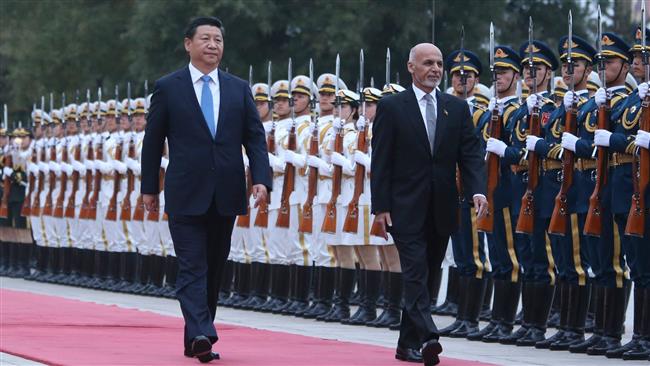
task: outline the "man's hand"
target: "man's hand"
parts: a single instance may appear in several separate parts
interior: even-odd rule
[[[478,194],[473,197],[474,206],[477,212],[477,217],[480,218],[484,217],[487,214],[488,210],[488,202],[485,196]]]
[[[388,240],[388,232],[387,228],[392,226],[392,222],[390,214],[390,212],[381,212],[383,213],[378,213],[375,217],[374,222],[380,229],[380,236],[384,238],[386,240]]]
[[[159,196],[156,194],[143,194],[143,202],[146,210],[148,211],[152,211],[157,212],[159,209]]]
[[[257,184],[252,187],[253,189],[253,196],[255,200],[254,208],[255,207],[256,208],[263,202],[268,202],[267,197],[268,193],[266,188],[267,187],[262,184]]]

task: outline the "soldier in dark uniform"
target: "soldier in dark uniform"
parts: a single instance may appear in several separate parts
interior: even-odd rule
[[[456,321],[447,327],[439,330],[440,336],[459,337],[465,337],[470,333],[478,331],[478,320],[486,290],[488,274],[486,268],[487,262],[484,250],[484,233],[478,233],[476,225],[477,214],[471,203],[467,201],[461,192],[460,197],[460,219],[458,232],[452,234],[451,238],[454,260],[459,276],[457,286],[459,290],[458,295],[458,311],[456,315]],[[466,100],[476,126],[479,115],[486,113],[487,107],[476,103],[474,88],[479,82],[482,66],[480,60],[476,54],[467,50],[458,50],[450,53],[445,62],[446,66],[451,77],[453,90],[455,95]],[[462,180],[462,175],[456,178]]]
[[[511,141],[511,130],[507,126],[515,126],[520,104],[516,94],[517,84],[519,80],[521,59],[516,51],[507,46],[496,46],[494,58],[496,78],[495,95],[491,100],[487,112],[480,117],[477,128],[481,131],[481,137],[486,143],[486,151],[496,154],[500,157],[500,173],[498,185],[494,193],[493,210],[494,224],[492,233],[487,234],[490,261],[494,286],[494,299],[490,324],[481,331],[469,334],[467,338],[492,343],[510,335],[513,329],[521,288],[521,268],[515,243],[516,214],[512,210],[511,182],[512,176],[510,165],[519,163],[520,157],[519,152],[513,148],[508,149],[507,142]],[[491,138],[489,134],[491,114],[497,107],[504,123],[500,138]]]

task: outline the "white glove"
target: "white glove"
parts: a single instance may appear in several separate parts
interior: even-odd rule
[[[8,167],[4,167],[3,170],[3,175],[6,177],[10,177],[13,173],[13,169]]]
[[[578,137],[570,133],[566,132],[564,132],[562,136],[561,143],[562,148],[575,152],[576,148],[576,144],[579,139]]]
[[[32,174],[36,175],[38,170],[37,167],[35,171],[35,164],[33,163],[27,162],[26,167],[26,173],[28,174]]]
[[[44,174],[48,174],[49,172],[49,165],[47,163],[43,162],[38,162],[39,170],[43,172]]]
[[[528,135],[526,138],[526,149],[529,151],[533,151],[534,153],[536,143],[540,140],[542,139],[538,137],[533,135]]]
[[[284,172],[285,167],[285,163],[284,160],[274,155],[275,154],[268,153],[269,162],[271,167],[274,172],[278,172],[280,173]]]
[[[120,174],[125,174],[127,170],[126,164],[123,163],[117,160],[113,160],[112,162],[112,166],[114,170],[118,172]]]
[[[336,152],[332,152],[330,158],[331,156],[331,160],[332,164],[343,167],[345,168],[350,167],[351,162],[345,157],[340,153]]]
[[[610,145],[610,138],[612,134],[610,131],[601,129],[597,129],[594,134],[594,142],[596,146],[609,147]]]
[[[111,174],[113,171],[112,165],[101,160],[95,160],[94,165],[95,163],[95,168],[99,170],[102,174]]]
[[[606,102],[607,97],[607,93],[605,89],[601,87],[596,92],[594,96],[596,104],[600,107],[601,106]]]
[[[129,169],[136,175],[139,175],[141,171],[141,167],[139,162],[137,160],[129,158],[126,159],[126,164]]]
[[[86,166],[78,161],[74,160],[72,162],[72,166],[74,170],[78,172],[82,175],[84,175],[86,172]]]
[[[102,135],[100,134],[96,134],[93,139],[93,143],[96,145],[102,142]]]
[[[531,94],[526,100],[526,102],[529,114],[533,112],[531,111],[537,106],[538,98],[537,94]]]
[[[345,121],[340,118],[341,117],[336,117],[333,122],[333,126],[336,130],[340,130],[343,126],[345,122]]]
[[[648,94],[649,86],[648,82],[644,82],[638,85],[638,94],[640,98],[640,99],[644,99],[647,95]]]
[[[169,164],[169,159],[165,157],[162,157],[160,167],[166,170]]]
[[[315,168],[319,170],[319,174],[327,176],[331,176],[332,172],[330,165],[322,159],[316,156],[312,155],[308,155],[307,158],[307,164],[311,167]]]
[[[61,163],[62,171],[63,171],[69,176],[71,176],[74,170],[72,165],[67,163]]]
[[[362,131],[360,130],[365,130],[367,122],[364,116],[359,116],[359,118],[356,123],[356,126],[357,130]]]
[[[264,123],[263,125],[264,129],[267,134],[272,130],[272,127],[273,123]]]
[[[499,103],[495,97],[491,98],[489,103],[488,105],[488,109],[491,114],[497,106],[498,108],[499,114],[502,115],[504,110],[504,106],[503,103]]]
[[[359,164],[363,165],[368,172],[370,171],[371,163],[371,159],[369,155],[358,150],[356,150],[354,154],[354,161]]]
[[[635,145],[646,149],[650,149],[650,132],[642,131],[644,130],[639,130],[637,133],[635,141]]]
[[[565,109],[568,109],[572,107],[575,96],[575,93],[571,91],[567,91],[563,99],[563,103],[565,107]]]
[[[56,177],[59,177],[61,174],[61,169],[59,164],[55,162],[49,162],[49,165],[50,171],[54,172]]]
[[[302,155],[290,150],[286,150],[284,153],[284,157],[286,161],[291,163],[295,166],[299,168],[303,168],[305,166],[306,162],[306,158]]]
[[[96,170],[94,160],[86,160],[84,163],[86,169],[91,170],[93,172]]]
[[[508,146],[507,144],[502,141],[498,139],[493,138],[490,138],[487,140],[486,151],[496,154],[500,157],[503,157]]]

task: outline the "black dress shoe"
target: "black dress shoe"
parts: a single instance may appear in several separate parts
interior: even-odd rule
[[[437,365],[440,361],[438,356],[442,351],[442,347],[439,342],[435,339],[427,341],[423,344],[421,353],[423,362],[425,366],[432,366]]]
[[[184,356],[190,358],[194,358],[195,356],[192,352],[190,348],[185,348],[184,351]],[[220,354],[216,352],[211,352],[212,361],[213,360],[219,360],[220,358]]]
[[[402,361],[418,363],[422,363],[423,360],[421,352],[419,350],[412,348],[404,348],[398,346],[396,350],[395,358]]]
[[[191,346],[191,352],[193,356],[198,358],[200,362],[205,363],[209,362],[213,360],[212,343],[206,336],[198,336],[193,339]]]

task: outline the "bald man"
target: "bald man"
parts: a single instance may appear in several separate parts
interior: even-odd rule
[[[467,104],[462,100],[437,90],[443,71],[443,55],[434,44],[424,43],[411,48],[407,65],[412,77],[412,86],[400,93],[382,98],[378,104],[372,139],[371,187],[372,209],[383,235],[392,234],[400,256],[404,285],[404,305],[402,312],[400,333],[395,357],[400,360],[435,365],[442,348],[438,341],[439,335],[430,313],[430,296],[427,286],[428,271],[440,267],[450,235],[458,226],[458,195],[455,179],[457,165],[462,175],[462,193],[466,195],[469,202],[473,202],[480,217],[487,212],[485,162],[478,137],[473,131],[474,127]]]

